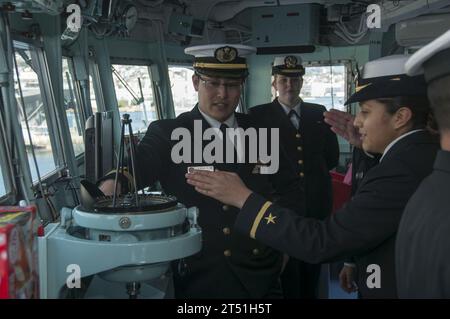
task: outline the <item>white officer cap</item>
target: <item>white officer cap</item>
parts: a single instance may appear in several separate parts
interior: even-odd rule
[[[413,54],[405,64],[405,69],[409,75],[415,75],[424,72],[427,83],[447,75],[450,75],[450,30],[449,30]]]
[[[409,57],[405,55],[391,55],[367,62],[362,70],[358,75],[357,81],[354,94],[347,100],[345,104],[364,101],[373,99],[402,96],[426,96],[426,84],[422,74],[410,77],[406,74],[405,67],[405,63]]]
[[[245,78],[248,74],[248,68],[245,57],[256,52],[256,48],[249,46],[237,44],[210,44],[190,47],[186,48],[184,53],[195,56],[193,66],[196,72],[202,74],[215,77],[236,78]]]
[[[297,77],[305,75],[305,70],[302,64],[302,60],[300,56],[288,55],[290,56],[283,56],[275,57],[272,67],[272,75],[279,74],[290,77]]]

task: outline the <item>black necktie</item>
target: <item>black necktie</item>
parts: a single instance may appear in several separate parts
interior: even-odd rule
[[[223,140],[223,159],[225,164],[227,160],[226,153],[227,155],[226,145],[227,143],[231,143],[233,145],[233,149],[234,149],[234,145],[228,136],[226,129],[230,127],[226,124],[222,123],[220,126],[220,131],[222,132]],[[233,150],[233,160],[235,163],[235,150]]]
[[[288,116],[290,120],[294,127],[298,130],[299,128],[299,117],[297,113],[292,109],[291,109],[288,114]]]
[[[222,123],[220,126],[220,130],[223,134],[224,140],[226,136],[226,129],[229,128],[227,124]]]

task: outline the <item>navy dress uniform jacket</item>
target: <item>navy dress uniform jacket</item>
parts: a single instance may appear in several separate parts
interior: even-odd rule
[[[300,121],[299,130],[295,128],[277,99],[270,103],[252,107],[248,112],[260,126],[272,128],[279,128],[280,132],[280,144],[285,151],[294,169],[300,178],[305,189],[306,205],[306,213],[308,217],[312,217],[323,219],[331,213],[332,205],[332,190],[331,179],[329,171],[338,165],[339,155],[339,147],[336,135],[330,130],[330,126],[324,122],[323,113],[327,110],[324,106],[316,104],[301,102]]]
[[[292,212],[268,201],[254,192],[246,202],[239,215],[235,226],[240,231],[268,245],[297,258],[313,263],[335,261],[354,256],[358,273],[357,282],[361,298],[397,298],[394,259],[395,238],[403,211],[409,199],[426,176],[430,174],[439,145],[437,139],[426,131],[419,131],[405,137],[393,145],[379,164],[368,171],[352,200],[330,217],[323,221],[298,216]],[[377,264],[381,271],[381,284],[379,288],[369,288],[366,281],[373,272],[367,272],[368,265]]]
[[[329,171],[337,165],[339,158],[339,148],[336,135],[331,131],[329,126],[323,120],[323,113],[327,109],[321,105],[301,102],[300,109],[300,122],[298,130],[293,124],[276,97],[271,103],[253,107],[248,111],[259,125],[271,128],[278,128],[280,132],[280,145],[286,152],[290,162],[295,172],[300,178],[305,191],[303,199],[306,203],[306,216],[323,219],[331,213],[333,198],[331,180]],[[321,266],[314,265],[290,258],[281,277],[284,297],[290,299],[312,299],[318,297],[318,284]]]
[[[425,179],[407,205],[400,224],[396,244],[396,265],[398,293],[400,298],[450,298],[450,242],[449,238],[450,230],[450,151],[439,151],[434,166],[432,174]]]
[[[194,133],[194,120],[201,120],[203,131],[210,127],[196,106],[191,112],[183,113],[175,119],[161,120],[152,122],[137,149],[138,182],[139,186],[147,186],[159,180],[166,194],[176,196],[178,201],[189,207],[196,206],[199,210],[198,222],[202,230],[202,248],[200,253],[173,264],[175,294],[177,298],[261,298],[266,296],[272,287],[279,286],[278,281],[281,264],[281,254],[261,243],[241,234],[234,232],[233,226],[238,210],[196,192],[194,188],[186,182],[185,175],[189,166],[214,165],[205,163],[195,164],[184,163],[176,164],[171,160],[171,149],[179,141],[171,139],[171,134],[174,129],[182,127],[189,130],[193,139]],[[252,174],[255,164],[214,164],[216,169],[236,172],[250,188],[259,190],[268,196],[278,198],[281,204],[298,210],[302,209],[297,197],[300,189],[299,181],[292,172],[280,152],[280,168],[277,174],[270,175]],[[235,113],[238,125],[244,129],[253,126],[248,115]],[[210,142],[203,140],[203,147]]]
[[[361,148],[354,147],[352,155],[352,178],[351,191],[352,197],[356,192],[365,175],[370,169],[378,164],[382,154],[370,154],[371,156],[367,155]]]

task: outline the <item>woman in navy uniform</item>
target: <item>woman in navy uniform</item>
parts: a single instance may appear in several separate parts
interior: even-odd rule
[[[272,85],[278,93],[278,97],[269,103],[252,107],[248,112],[260,126],[270,128],[278,128],[280,133],[280,145],[286,152],[291,164],[300,178],[305,191],[306,216],[323,219],[330,215],[332,208],[332,186],[329,171],[337,166],[339,158],[339,147],[336,136],[324,121],[323,114],[326,110],[325,106],[304,102],[299,96],[303,83],[303,78],[305,71],[300,57],[290,55],[275,58],[272,67],[273,80]],[[319,277],[321,268],[319,264],[309,264],[291,257],[282,275],[282,284],[285,298],[317,298]]]
[[[362,143],[358,128],[354,126],[354,122],[355,118],[352,114],[334,109],[331,110],[324,113],[325,122],[330,125],[332,130],[346,140],[353,146],[352,159],[352,164],[351,197],[355,194],[365,175],[370,169],[378,164],[381,156],[381,154],[371,154],[362,150]],[[357,291],[357,288],[355,284],[355,270],[356,266],[352,259],[348,259],[344,261],[344,265],[339,274],[339,282],[342,289],[349,293]]]
[[[196,192],[192,186],[186,183],[185,174],[190,166],[204,169],[211,166],[217,169],[236,173],[250,186],[271,197],[277,197],[282,205],[298,210],[302,210],[302,202],[298,200],[298,194],[301,190],[299,180],[290,169],[286,160],[280,152],[280,168],[276,174],[266,175],[255,173],[255,164],[248,163],[207,163],[203,157],[200,164],[175,163],[171,156],[172,150],[179,140],[172,140],[171,136],[175,129],[186,128],[191,134],[191,162],[193,163],[195,154],[194,145],[201,145],[201,152],[212,141],[195,140],[196,136],[195,121],[202,124],[200,139],[207,128],[221,129],[225,126],[245,129],[255,126],[249,116],[234,112],[238,104],[243,83],[248,73],[244,55],[256,51],[252,47],[236,45],[208,45],[187,48],[186,52],[195,56],[194,65],[193,85],[198,93],[199,101],[192,111],[184,113],[174,119],[160,120],[151,123],[144,137],[137,147],[137,177],[139,188],[151,185],[156,181],[160,182],[166,194],[176,196],[179,201],[188,207],[195,206],[200,210],[198,222],[202,230],[202,249],[200,253],[173,264],[175,298],[253,298],[276,297],[281,295],[279,281],[282,262],[281,254],[265,245],[234,231],[233,226],[238,210]],[[110,179],[101,186],[104,193],[111,193],[114,188]],[[123,183],[131,181],[131,177],[122,176]]]
[[[352,200],[330,217],[323,221],[298,216],[293,212],[269,201],[255,192],[250,191],[237,176],[231,173],[219,172],[196,172],[188,175],[188,183],[194,185],[199,192],[220,200],[241,209],[235,225],[237,230],[289,255],[313,263],[339,260],[354,256],[356,264],[359,291],[361,298],[397,298],[394,257],[395,238],[402,213],[407,202],[422,180],[431,172],[434,159],[439,146],[437,139],[426,130],[429,110],[423,76],[408,77],[404,72],[405,56],[391,56],[369,62],[365,65],[362,78],[358,80],[356,91],[346,103],[360,102],[360,110],[354,123],[359,129],[362,139],[363,150],[382,154],[380,163],[368,171]]]
[[[404,298],[450,298],[450,213],[450,92],[450,30],[414,54],[407,62],[405,66],[408,73],[414,75],[423,68],[428,87],[428,95],[441,135],[441,144],[442,150],[438,152],[432,174],[425,179],[407,205],[401,221],[397,237],[396,250],[397,282],[399,297]]]

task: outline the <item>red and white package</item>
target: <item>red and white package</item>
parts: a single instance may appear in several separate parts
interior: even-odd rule
[[[37,231],[39,224],[36,218],[36,208],[33,206],[22,207],[14,206],[0,206],[0,298],[28,299],[33,298],[38,298],[38,272]]]

